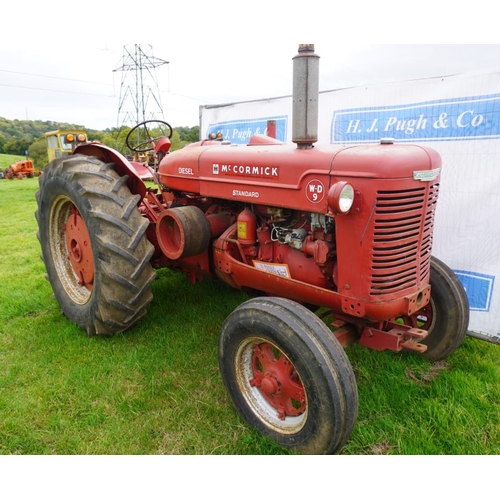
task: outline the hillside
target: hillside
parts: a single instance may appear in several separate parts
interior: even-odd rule
[[[51,121],[29,120],[10,120],[0,117],[0,154],[18,155],[25,156],[27,150],[30,150],[30,156],[34,156],[31,148],[38,140],[43,139],[46,132],[61,129],[85,129],[89,140],[95,140],[107,143],[106,138],[110,136],[122,135],[124,130],[129,130],[127,127],[120,129],[106,129],[102,131],[87,128],[83,125],[66,123]],[[199,126],[192,127],[174,127],[174,133],[173,144],[177,139],[183,144],[175,144],[176,149],[183,146],[181,145],[199,140]],[[113,140],[108,144],[114,146],[114,140]],[[45,149],[45,141],[43,141],[42,149]]]
[[[128,154],[129,150],[125,145],[125,138],[130,128],[126,127],[108,129],[101,131],[89,129],[82,125],[50,121],[30,120],[10,120],[0,117],[0,155],[8,155],[23,158],[27,155],[34,163],[36,168],[41,169],[48,162],[46,141],[44,137],[45,132],[63,129],[85,129],[89,140],[101,142],[117,150],[123,154]],[[198,141],[200,137],[199,125],[192,127],[174,127],[171,139],[172,144],[171,151],[182,148],[187,144]]]
[[[44,136],[45,133],[53,130],[71,128],[86,128],[82,125],[56,122],[52,121],[26,120],[10,120],[0,117],[0,153],[7,154],[20,155],[24,156],[25,152],[34,141]],[[99,131],[86,129],[90,137]]]

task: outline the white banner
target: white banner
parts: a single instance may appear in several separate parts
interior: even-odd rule
[[[465,287],[471,306],[470,331],[498,336],[500,329],[500,67],[498,69],[452,76],[324,92],[319,95],[318,143],[346,144],[377,143],[382,137],[393,137],[396,143],[407,142],[424,144],[438,150],[443,160],[440,192],[435,227],[434,254],[453,269]],[[201,106],[200,111],[200,131],[206,138],[210,132],[222,131],[225,139],[238,144],[245,144],[254,133],[265,134],[268,121],[274,119],[276,126],[276,138],[289,143],[292,132],[292,96],[286,97],[216,106]]]

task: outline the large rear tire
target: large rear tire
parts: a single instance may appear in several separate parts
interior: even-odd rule
[[[36,214],[39,229],[38,234],[48,278],[64,315],[77,324],[90,335],[110,335],[127,329],[143,316],[152,297],[150,286],[156,275],[149,262],[154,250],[146,235],[149,221],[141,216],[137,208],[140,197],[132,195],[126,184],[127,176],[121,177],[113,170],[114,164],[105,164],[97,159],[80,155],[76,155],[57,159],[48,164],[39,180],[39,190],[36,195],[38,208]]]
[[[348,439],[357,418],[358,398],[355,377],[345,352],[327,326],[315,315],[304,307],[290,300],[279,298],[253,298],[239,306],[226,320],[221,331],[219,341],[219,363],[223,381],[236,409],[242,418],[262,433],[278,442],[281,446],[306,454],[330,454],[339,451]]]

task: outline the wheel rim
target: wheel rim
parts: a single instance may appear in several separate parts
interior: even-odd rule
[[[428,304],[418,311],[412,315],[403,317],[403,321],[405,325],[426,330],[431,331],[435,323],[434,310],[435,306],[432,297]]]
[[[235,368],[236,378],[240,391],[246,402],[260,421],[269,428],[284,434],[295,434],[304,426],[307,419],[307,396],[298,372],[288,358],[278,347],[264,339],[256,337],[246,338],[239,346],[235,358]]]
[[[79,211],[70,199],[64,196],[59,196],[54,202],[50,213],[49,228],[49,236],[54,265],[61,283],[69,297],[77,304],[85,304],[90,298],[93,289],[94,271],[94,263],[90,236],[86,225]]]

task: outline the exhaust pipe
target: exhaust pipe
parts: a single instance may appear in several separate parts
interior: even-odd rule
[[[319,56],[314,53],[314,44],[299,44],[298,54],[293,59],[293,104],[292,127],[292,142],[296,143],[299,149],[305,149],[312,148],[314,143],[318,141],[318,115],[319,81]]]

